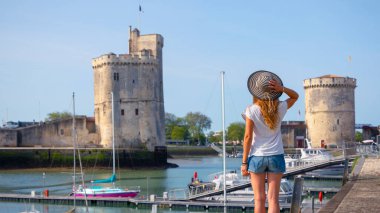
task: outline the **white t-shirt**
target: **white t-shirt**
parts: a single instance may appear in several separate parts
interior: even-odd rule
[[[285,115],[287,111],[287,101],[281,101],[278,106],[278,110],[279,116],[278,123],[275,129],[271,129],[266,125],[259,106],[255,104],[248,106],[246,110],[246,117],[252,120],[254,124],[253,126],[252,143],[250,151],[249,156],[255,155],[256,156],[268,156],[282,154],[284,153],[282,138],[281,131],[281,122]]]

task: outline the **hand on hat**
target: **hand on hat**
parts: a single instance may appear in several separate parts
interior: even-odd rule
[[[279,84],[276,80],[270,80],[269,83],[270,85],[268,87],[275,91],[279,92],[283,92],[283,86]]]

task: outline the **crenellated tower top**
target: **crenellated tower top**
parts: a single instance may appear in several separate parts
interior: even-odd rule
[[[135,54],[121,54],[117,55],[113,53],[105,54],[92,60],[92,68],[95,69],[100,68],[104,66],[126,66],[132,64],[132,65],[141,64],[146,65],[150,64],[153,65],[157,65],[158,61],[156,57],[152,55],[150,50],[145,50],[145,49]]]
[[[324,88],[328,87],[329,88],[338,87],[342,87],[355,88],[356,86],[356,80],[355,78],[336,76],[338,75],[333,75],[329,74],[331,75],[325,75],[320,77],[312,78],[304,80],[304,87],[305,89],[312,88],[316,88],[320,87]]]

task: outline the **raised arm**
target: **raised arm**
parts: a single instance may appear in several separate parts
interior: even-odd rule
[[[284,86],[282,86],[275,81],[276,80],[272,80],[269,82],[270,86],[269,87],[274,90],[278,92],[283,92],[289,96],[290,97],[286,100],[288,108],[288,109],[292,107],[297,100],[299,96],[298,93],[291,89]]]
[[[248,156],[251,146],[252,142],[253,130],[253,126],[254,124],[252,120],[246,117],[245,119],[246,123],[244,139],[243,148],[243,156],[242,161],[241,172],[243,176],[248,176],[249,174],[247,166],[248,166]]]

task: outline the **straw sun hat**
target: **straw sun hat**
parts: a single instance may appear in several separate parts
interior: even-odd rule
[[[263,70],[260,70],[253,73],[249,76],[247,84],[249,92],[255,97],[262,100],[274,100],[278,98],[282,95],[282,92],[279,92],[275,91],[268,87],[270,85],[269,82],[270,80],[274,80],[278,82],[280,85],[284,85],[283,84],[280,78],[275,74],[271,72]]]

